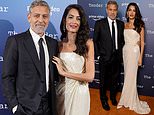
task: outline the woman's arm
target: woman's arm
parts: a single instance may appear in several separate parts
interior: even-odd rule
[[[144,51],[144,28],[142,27],[140,34],[141,38],[139,39],[141,40],[140,43],[140,55],[138,65],[141,66],[142,64],[143,55]]]
[[[88,40],[87,43],[88,51],[87,55],[85,59],[85,72],[83,73],[72,73],[67,71],[64,67],[62,63],[59,58],[55,57],[53,59],[53,63],[55,63],[59,72],[60,75],[73,79],[81,81],[92,82],[94,78],[95,67],[94,64],[94,47],[93,42],[92,40]]]

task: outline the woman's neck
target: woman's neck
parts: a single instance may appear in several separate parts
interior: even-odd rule
[[[69,44],[75,44],[76,37],[76,33],[68,33],[67,37],[66,37],[68,45]]]
[[[131,25],[134,25],[134,19],[129,19],[129,22],[127,22]]]
[[[127,22],[127,27],[130,28],[134,28],[134,19],[130,19],[128,23]]]

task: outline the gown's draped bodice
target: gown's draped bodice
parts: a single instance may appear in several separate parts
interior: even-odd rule
[[[140,101],[138,96],[137,87],[137,80],[138,62],[140,54],[140,49],[138,44],[137,43],[139,40],[140,42],[140,36],[135,30],[131,29],[125,29],[124,32],[125,45],[124,45],[123,49],[123,53],[124,71],[124,83],[121,96],[117,108],[121,108],[122,106],[127,107],[129,107],[130,110],[134,110],[136,113],[143,114],[148,114],[150,111],[150,109],[146,101]]]
[[[83,56],[81,56],[73,52],[61,52],[60,54],[60,58],[64,64],[66,68],[69,72],[80,73],[82,73],[84,65],[84,60]]]
[[[131,29],[125,29],[124,32],[125,45],[128,45],[126,44],[131,45],[137,45],[137,42],[140,41],[140,36],[135,30]]]
[[[57,93],[58,107],[59,111],[62,111],[57,115],[89,115],[90,107],[90,97],[88,83],[86,82],[80,81],[73,79],[71,79],[67,77],[59,77],[61,78],[58,86],[56,91]],[[59,57],[62,61],[64,65],[68,72],[73,73],[79,73],[79,74],[83,72],[84,70],[85,61],[84,57],[79,55],[74,52],[61,52],[59,55]],[[63,108],[62,106],[63,104]]]

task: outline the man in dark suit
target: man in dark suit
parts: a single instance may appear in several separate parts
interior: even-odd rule
[[[108,99],[106,95],[107,86],[109,86],[106,84],[110,83],[110,99],[113,105],[116,106],[117,104],[116,98],[117,86],[117,82],[120,71],[120,64],[122,61],[122,49],[124,42],[123,29],[124,31],[124,23],[121,21],[116,19],[117,14],[118,10],[118,4],[115,2],[117,1],[108,1],[106,9],[107,15],[107,17],[103,19],[96,21],[94,29],[94,36],[95,52],[95,56],[98,57],[99,57],[100,77],[100,97],[102,105],[105,110],[110,110],[110,107],[108,103]]]
[[[40,0],[34,0],[30,6],[28,16],[28,20],[30,24],[30,28],[28,31],[9,37],[7,41],[4,53],[4,58],[2,74],[3,91],[9,106],[12,111],[14,115],[57,115],[56,111],[55,94],[55,81],[57,78],[57,71],[55,65],[52,63],[51,58],[58,53],[58,48],[57,41],[49,37],[45,36],[45,31],[48,25],[50,17],[50,8],[46,1]]]

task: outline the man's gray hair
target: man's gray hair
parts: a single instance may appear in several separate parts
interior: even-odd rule
[[[114,5],[116,5],[118,10],[118,6],[118,5],[116,1],[114,0],[110,0],[107,2],[107,6],[111,4]]]
[[[50,13],[50,7],[46,1],[42,0],[34,0],[31,4],[29,8],[29,13],[31,13],[32,9],[37,6],[44,6],[48,8],[48,9]]]

